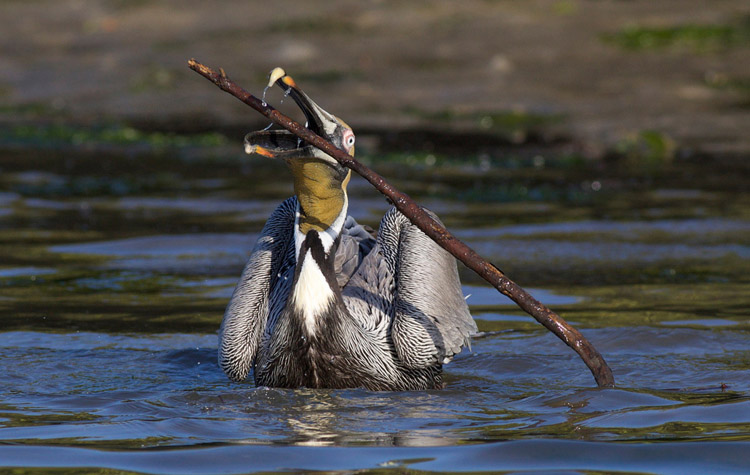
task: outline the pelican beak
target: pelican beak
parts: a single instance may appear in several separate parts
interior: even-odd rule
[[[265,130],[250,133],[245,136],[245,152],[249,154],[258,154],[266,157],[290,160],[304,158],[318,158],[325,159],[328,155],[298,138],[290,132],[285,130]],[[276,68],[270,73],[269,87],[275,84],[282,88],[299,106],[306,118],[305,126],[322,137],[331,141],[340,125],[337,118],[320,107],[305,93],[298,87],[292,77],[285,74],[284,69]]]

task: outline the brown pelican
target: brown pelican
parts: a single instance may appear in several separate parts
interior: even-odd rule
[[[382,219],[376,238],[348,215],[347,185],[352,173],[328,155],[284,130],[252,132],[245,137],[246,152],[285,160],[292,172],[295,195],[279,205],[266,222],[228,305],[220,329],[219,363],[231,380],[245,380],[252,366],[256,385],[292,388],[366,388],[372,390],[408,390],[442,388],[442,367],[469,342],[469,336],[477,330],[462,294],[455,259],[409,222],[398,210],[391,208]],[[269,84],[279,84],[303,111],[309,128],[353,156],[355,135],[349,126],[314,103],[281,68],[274,69]]]

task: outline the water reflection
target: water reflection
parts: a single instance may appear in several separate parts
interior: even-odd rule
[[[8,191],[0,193],[0,406],[0,460],[44,461],[54,467],[63,457],[52,449],[83,450],[89,459],[103,453],[102,466],[133,469],[133,459],[157,468],[150,454],[176,457],[196,472],[213,473],[204,460],[211,449],[228,464],[269,468],[308,466],[324,452],[327,469],[335,462],[350,467],[459,469],[451,460],[470,460],[474,468],[502,453],[505,460],[540,460],[538,442],[555,441],[554,450],[579,450],[586,461],[598,454],[647,456],[650,445],[670,448],[680,460],[701,452],[690,441],[721,444],[750,439],[748,320],[747,262],[750,258],[746,204],[734,192],[641,192],[625,189],[600,201],[603,192],[574,201],[455,201],[450,198],[467,190],[480,197],[493,180],[523,179],[524,169],[495,171],[477,176],[460,168],[412,172],[400,165],[392,170],[398,184],[433,209],[464,239],[576,326],[601,350],[617,377],[618,389],[598,390],[580,358],[501,295],[463,270],[464,290],[481,332],[466,351],[445,367],[446,390],[379,394],[362,390],[321,391],[260,388],[228,381],[216,364],[216,331],[230,294],[265,216],[292,190],[282,168],[239,168],[235,162],[154,160],[155,171],[169,172],[156,181],[135,172],[122,181],[113,176],[90,177],[95,161],[73,157],[71,169],[90,178],[72,181],[63,169],[44,176],[13,161],[0,181]],[[374,226],[388,205],[360,182],[352,182],[352,211],[363,222]],[[580,194],[581,171],[562,170],[551,180],[566,197],[572,181]],[[700,445],[708,456],[728,456],[724,446]],[[3,450],[32,445],[33,455]],[[356,451],[390,446],[389,453]],[[588,450],[576,449],[576,441],[587,441]]]

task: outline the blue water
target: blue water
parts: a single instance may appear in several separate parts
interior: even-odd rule
[[[353,390],[268,389],[229,381],[216,365],[217,331],[225,305],[263,220],[291,189],[282,169],[235,178],[215,169],[211,160],[207,169],[185,170],[184,186],[150,193],[62,195],[43,186],[28,190],[28,173],[7,173],[0,181],[7,190],[0,199],[0,472],[22,467],[28,473],[99,471],[151,473],[239,473],[298,471],[401,473],[407,470],[431,472],[501,472],[744,473],[750,466],[750,295],[747,285],[750,223],[734,210],[723,214],[712,207],[717,201],[738,202],[732,194],[706,194],[706,204],[658,202],[617,218],[622,198],[559,208],[540,220],[538,204],[464,203],[430,195],[428,201],[456,233],[581,330],[605,356],[617,380],[616,389],[599,389],[578,356],[498,293],[462,268],[465,293],[480,330],[468,350],[445,367],[445,390],[394,393]],[[373,225],[388,206],[356,179],[352,184],[352,214]],[[664,218],[653,219],[654,209],[680,209]],[[519,207],[531,213],[532,219],[518,218]],[[63,175],[45,176],[55,183],[68,179]]]
[[[506,332],[475,339],[472,349],[448,366],[446,390],[378,394],[363,390],[290,390],[263,388],[227,381],[215,364],[216,340],[215,334],[110,334],[90,332],[62,333],[15,331],[0,333],[0,394],[4,394],[0,412],[0,459],[2,466],[73,467],[105,467],[151,473],[238,473],[279,470],[346,470],[406,467],[443,471],[521,470],[618,470],[627,472],[694,473],[741,471],[750,461],[746,431],[750,423],[750,384],[720,358],[747,355],[747,336],[728,331],[636,327],[585,331],[606,354],[620,383],[620,389],[595,389],[581,362],[546,332]],[[722,381],[732,385],[727,391],[718,387]],[[659,356],[650,350],[659,346]]]

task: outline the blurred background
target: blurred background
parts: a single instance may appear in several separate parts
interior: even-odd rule
[[[708,3],[696,0],[632,1],[563,0],[431,2],[364,1],[286,2],[225,1],[210,5],[200,1],[3,1],[0,10],[7,23],[0,36],[3,49],[0,88],[3,124],[51,120],[83,126],[98,126],[105,122],[132,126],[141,130],[220,131],[226,128],[247,128],[260,121],[255,113],[229,97],[223,97],[185,67],[191,57],[214,67],[221,67],[248,90],[260,94],[269,70],[280,65],[297,78],[313,97],[361,131],[378,132],[422,128],[431,131],[465,129],[490,135],[507,135],[514,143],[561,138],[583,142],[595,157],[612,147],[644,146],[642,134],[653,131],[670,156],[676,149],[736,155],[750,150],[750,7],[743,0],[722,0]]]
[[[64,467],[87,456],[91,466],[142,472],[247,472],[247,454],[271,472],[282,462],[320,470],[404,466],[440,470],[551,469],[652,472],[655,462],[678,473],[739,471],[750,462],[750,355],[747,343],[750,299],[750,4],[745,0],[642,0],[294,1],[4,0],[0,6],[0,274],[0,466]],[[446,391],[379,395],[363,391],[283,391],[229,382],[216,366],[216,333],[225,307],[255,239],[270,212],[293,191],[285,164],[243,154],[243,134],[268,126],[261,116],[186,67],[190,58],[219,69],[260,98],[272,68],[281,65],[314,100],[355,128],[358,158],[440,216],[449,229],[580,329],[609,361],[619,389],[596,392],[592,377],[575,354],[510,302],[460,266],[468,302],[482,334],[446,370]],[[350,183],[350,215],[375,228],[389,204],[362,179]],[[293,459],[292,445],[347,445],[350,459],[334,451]],[[442,446],[444,450],[397,456],[391,452],[357,451],[372,446]],[[279,90],[266,92],[266,101],[300,120],[299,110]],[[226,450],[231,456],[205,457],[202,446]],[[503,449],[526,461],[506,467]],[[257,445],[276,445],[272,457],[253,451]],[[574,454],[576,464],[560,465],[557,454]],[[523,445],[541,438],[553,445]]]

